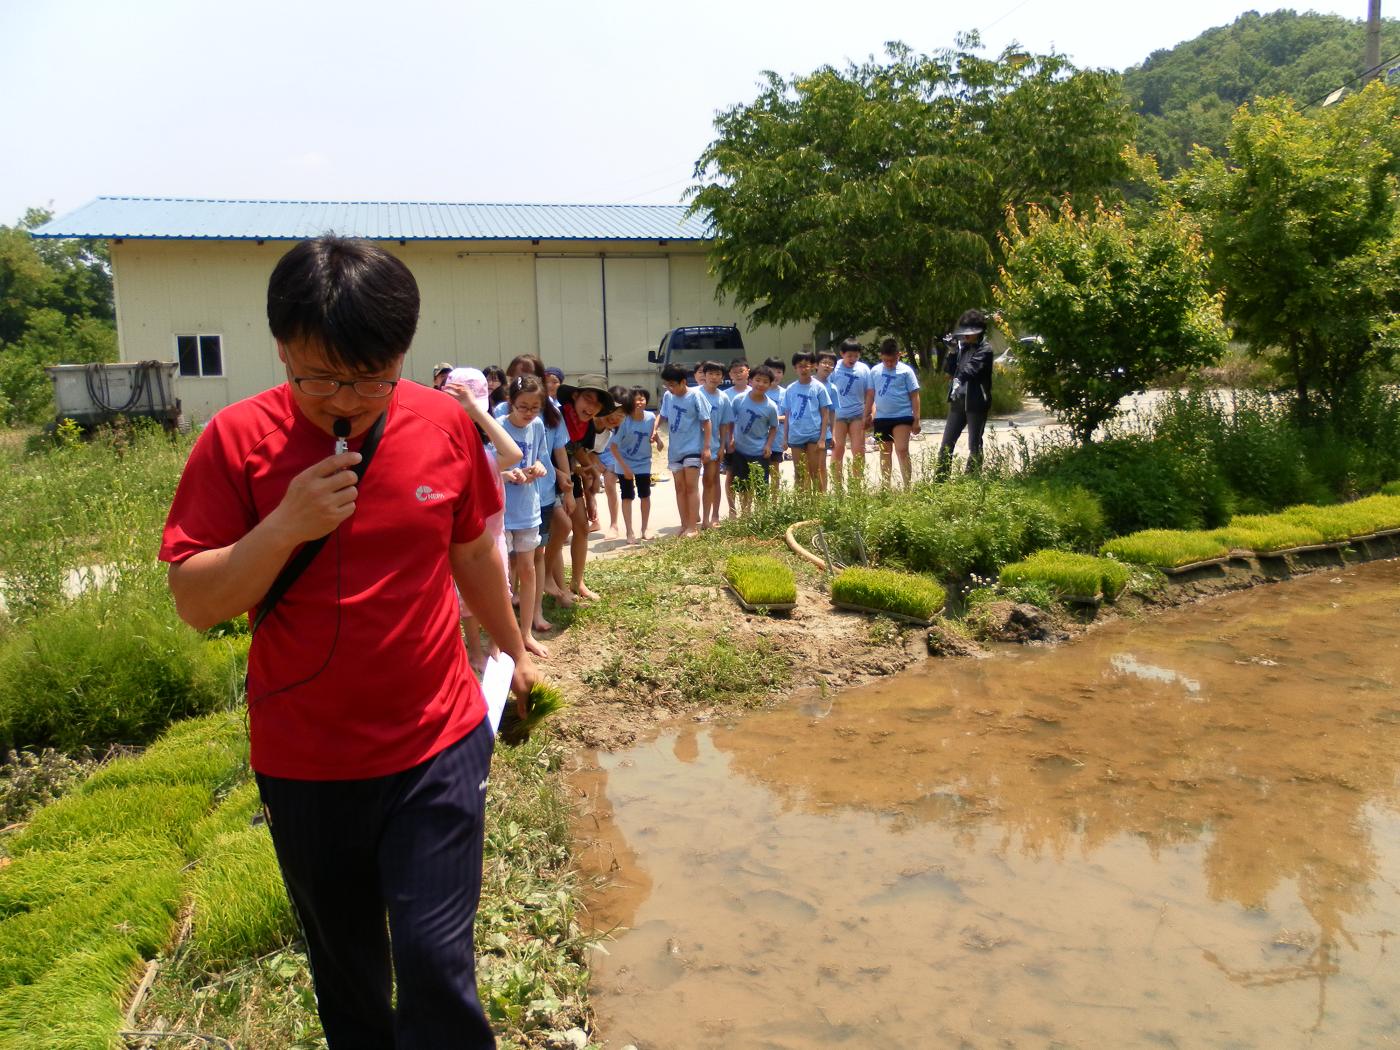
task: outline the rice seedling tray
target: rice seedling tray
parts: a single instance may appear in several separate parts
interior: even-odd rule
[[[1229,555],[1198,561],[1176,566],[1159,566],[1160,571],[1167,575],[1172,576],[1203,568],[1225,564],[1229,559]]]
[[[731,585],[726,585],[726,589],[747,613],[789,613],[797,607],[797,602],[779,603],[767,603],[753,604],[749,602]]]
[[[884,616],[894,620],[924,627],[932,626],[933,620],[920,618],[906,614],[857,604],[832,598],[830,602],[834,608],[870,615]]]

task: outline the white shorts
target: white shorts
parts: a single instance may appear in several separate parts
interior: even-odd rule
[[[668,466],[673,474],[683,469],[700,469],[702,465],[702,456],[699,452],[695,454],[687,455],[678,461],[669,461]]]
[[[514,530],[510,529],[505,530],[504,535],[508,550],[513,553],[525,553],[532,552],[540,546],[540,528],[536,528]]]

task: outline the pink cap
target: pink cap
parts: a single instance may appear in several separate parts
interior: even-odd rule
[[[457,367],[450,372],[444,385],[458,385],[463,387],[469,392],[483,412],[488,411],[488,401],[489,389],[487,381],[483,373],[478,369],[470,367]]]

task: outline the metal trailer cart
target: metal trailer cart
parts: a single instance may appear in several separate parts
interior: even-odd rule
[[[148,360],[139,362],[100,363],[50,366],[45,369],[54,387],[57,420],[69,418],[86,428],[112,422],[117,416],[152,418],[169,429],[177,426],[182,408],[175,389],[178,363]]]

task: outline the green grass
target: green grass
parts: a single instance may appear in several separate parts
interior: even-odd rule
[[[1381,494],[1391,496],[1400,496],[1400,480],[1388,482],[1382,485],[1379,491]]]
[[[1173,568],[1191,563],[1219,558],[1228,554],[1229,546],[1209,532],[1164,530],[1158,529],[1141,531],[1110,540],[1101,546],[1101,554],[1114,557],[1122,561],[1162,568]]]
[[[1322,543],[1325,539],[1319,531],[1294,519],[1279,515],[1242,515],[1232,518],[1228,525],[1212,531],[1212,535],[1233,549],[1266,553]]]
[[[726,561],[725,578],[747,604],[757,606],[794,603],[797,597],[796,585],[792,570],[777,558],[766,555],[733,555]]]
[[[188,890],[193,906],[193,922],[189,947],[193,963],[210,971],[224,970],[291,944],[298,932],[266,825],[259,825],[219,835],[207,844],[188,880]]]
[[[1058,595],[1093,600],[1105,597],[1113,601],[1127,585],[1130,574],[1129,568],[1117,560],[1056,550],[1041,550],[1022,561],[1003,567],[998,581],[1006,589],[1038,583],[1044,584]]]
[[[179,868],[185,863],[185,855],[171,842],[147,835],[127,834],[82,843],[60,850],[31,852],[20,856],[0,871],[0,919],[40,909],[62,899],[89,895],[113,879],[133,871],[142,871],[152,868]]]
[[[946,601],[946,590],[938,583],[926,577],[892,570],[861,567],[850,567],[837,574],[831,584],[831,595],[834,600],[873,609],[896,613],[920,620],[930,620],[941,611]]]

